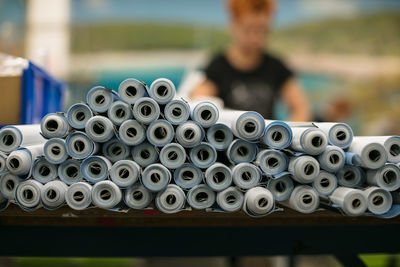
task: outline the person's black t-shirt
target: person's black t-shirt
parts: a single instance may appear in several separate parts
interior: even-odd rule
[[[218,96],[223,100],[226,107],[233,109],[259,112],[265,119],[273,119],[273,108],[275,100],[278,96],[283,85],[287,80],[293,76],[293,72],[282,62],[278,59],[268,54],[264,54],[261,62],[258,67],[250,71],[242,71],[235,68],[230,64],[224,54],[220,54],[215,57],[205,69],[205,73],[207,78],[216,84],[218,91]]]

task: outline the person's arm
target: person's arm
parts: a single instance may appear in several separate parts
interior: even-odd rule
[[[217,97],[218,93],[218,90],[216,85],[215,84],[215,83],[208,79],[205,79],[205,80],[198,84],[190,93],[190,99],[194,99],[206,96],[213,97]]]
[[[289,121],[310,121],[311,117],[309,104],[306,96],[297,82],[293,77],[285,82],[282,88],[281,95],[283,100],[287,105],[289,109],[290,113]]]

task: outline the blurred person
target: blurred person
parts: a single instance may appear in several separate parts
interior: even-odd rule
[[[281,98],[287,104],[290,114],[289,120],[298,121],[306,121],[310,119],[310,114],[308,102],[296,79],[292,70],[278,58],[264,51],[264,47],[275,8],[274,0],[228,0],[228,7],[230,18],[230,32],[232,39],[231,44],[221,53],[215,56],[204,70],[206,78],[191,91],[190,98],[194,99],[206,96],[221,98],[227,108],[242,110],[249,110],[259,112],[265,119],[272,119],[274,106],[277,98]]]

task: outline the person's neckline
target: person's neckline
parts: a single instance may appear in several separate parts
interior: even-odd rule
[[[232,63],[230,58],[229,55],[229,48],[222,53],[222,56],[224,60],[225,60],[229,67],[236,71],[241,73],[248,74],[253,73],[257,71],[263,66],[265,59],[265,52],[262,52],[260,55],[260,62],[252,68],[246,69],[242,69],[238,68]]]

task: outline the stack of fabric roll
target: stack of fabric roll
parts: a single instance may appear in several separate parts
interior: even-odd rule
[[[184,209],[204,209],[208,211],[234,212],[241,210],[253,217],[264,216],[278,209],[276,205],[293,209],[302,213],[310,213],[322,208],[338,211],[350,216],[367,214],[388,218],[400,213],[399,197],[400,177],[400,137],[395,136],[375,137],[353,137],[352,129],[346,123],[303,123],[266,120],[257,112],[220,109],[214,104],[206,101],[190,103],[176,97],[174,84],[166,78],[154,80],[150,87],[135,79],[127,79],[120,84],[117,92],[102,86],[94,87],[88,92],[86,102],[73,104],[66,113],[52,113],[44,117],[40,124],[7,126],[0,129],[0,174],[1,209],[6,208],[9,203],[17,203],[23,210],[30,211],[43,207],[50,210],[66,205],[77,211],[93,207],[119,211],[130,209],[157,209],[164,213],[174,213]]]

